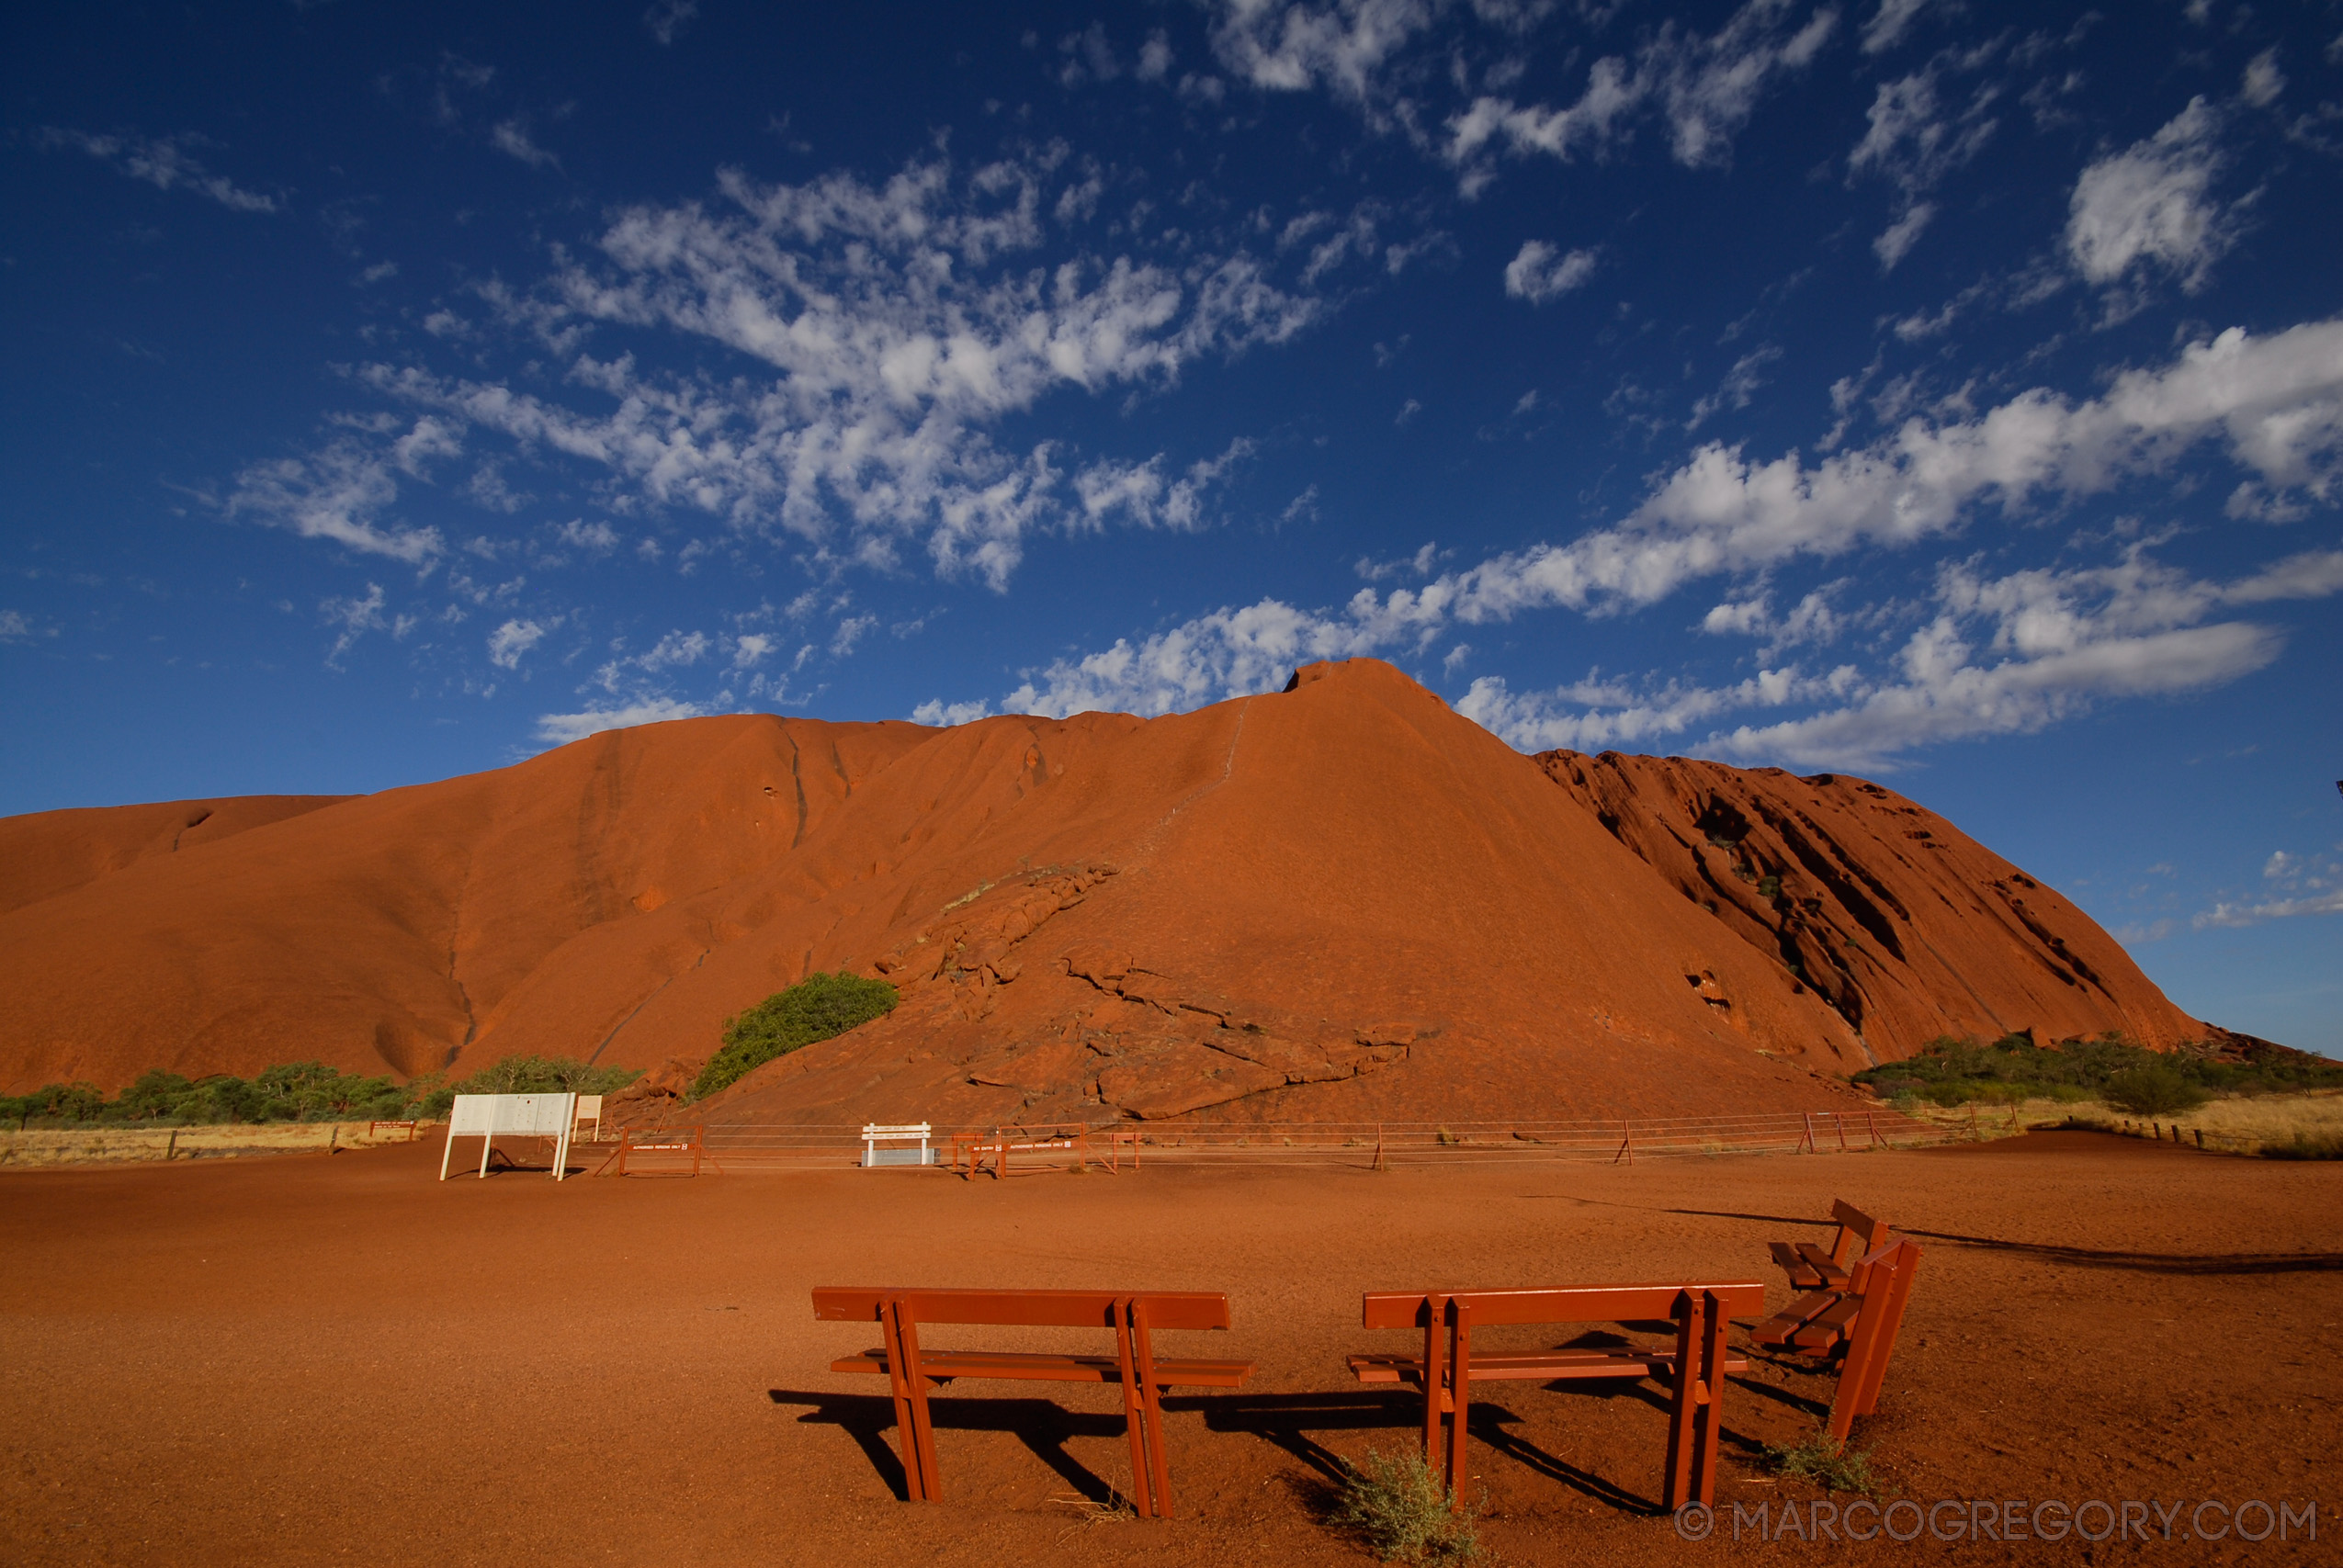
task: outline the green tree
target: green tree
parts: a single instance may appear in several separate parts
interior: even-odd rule
[[[2206,1090],[2162,1065],[2146,1065],[2113,1074],[2108,1080],[2103,1094],[2110,1104],[2136,1114],[2146,1116],[2174,1115],[2195,1110],[2210,1098]]]
[[[786,1053],[836,1036],[891,1011],[900,998],[896,987],[888,982],[841,973],[816,973],[724,1023],[721,1048],[706,1066],[692,1088],[692,1098],[698,1100],[726,1088],[754,1068]]]

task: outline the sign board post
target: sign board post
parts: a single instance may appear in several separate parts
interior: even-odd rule
[[[576,1114],[578,1096],[573,1093],[457,1095],[451,1111],[440,1179],[446,1180],[456,1137],[479,1135],[484,1140],[479,1177],[487,1175],[494,1135],[549,1138],[556,1143],[552,1174],[557,1181],[563,1179]]]

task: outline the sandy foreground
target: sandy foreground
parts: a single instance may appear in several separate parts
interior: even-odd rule
[[[2343,1167],[2249,1161],[2091,1134],[2043,1134],[1967,1148],[1876,1155],[1404,1168],[1393,1173],[1151,1166],[1140,1175],[1019,1174],[1004,1183],[908,1170],[552,1181],[533,1173],[436,1182],[437,1142],[322,1156],[0,1174],[0,1542],[18,1563],[1366,1563],[1367,1552],[1319,1520],[1335,1457],[1412,1442],[1409,1402],[1353,1385],[1341,1358],[1381,1342],[1356,1326],[1362,1290],[1708,1277],[1769,1279],[1768,1238],[1814,1237],[1834,1195],[1882,1213],[1928,1250],[1881,1414],[1857,1433],[1891,1494],[1916,1500],[2142,1501],[2169,1513],[2173,1540],[1828,1543],[1680,1539],[1657,1499],[1665,1418],[1653,1385],[1498,1385],[1476,1410],[1472,1490],[1487,1498],[1482,1546],[1498,1563],[1811,1560],[2324,1562],[2343,1538]],[[1177,1520],[1090,1522],[1082,1502],[1127,1479],[1116,1390],[1050,1384],[958,1383],[936,1396],[945,1505],[904,1504],[883,1386],[826,1370],[876,1332],[811,1321],[809,1287],[855,1282],[1226,1290],[1236,1327],[1165,1348],[1259,1363],[1243,1394],[1167,1401]],[[1721,1505],[1806,1501],[1820,1493],[1768,1477],[1756,1451],[1812,1428],[1828,1382],[1760,1359],[1729,1393]],[[2320,1543],[2183,1540],[2205,1501],[2317,1506]],[[939,1344],[1006,1347],[1000,1331],[959,1330]]]

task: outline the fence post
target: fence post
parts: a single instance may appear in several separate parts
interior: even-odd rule
[[[1622,1120],[1623,1141],[1619,1150],[1614,1156],[1613,1166],[1619,1165],[1623,1161],[1632,1167],[1634,1161],[1631,1122]]]
[[[1386,1171],[1384,1139],[1384,1128],[1382,1123],[1377,1123],[1377,1137],[1375,1156],[1371,1169],[1377,1171]]]

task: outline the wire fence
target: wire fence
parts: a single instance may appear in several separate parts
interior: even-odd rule
[[[1252,1122],[1097,1121],[1087,1124],[1090,1164],[1107,1162],[1107,1132],[1137,1139],[1141,1168],[1150,1163],[1371,1169],[1400,1166],[1560,1162],[1630,1165],[1646,1160],[1752,1154],[1833,1154],[1920,1147],[1970,1140],[1968,1130],[1922,1122],[1885,1108],[1698,1118],[1613,1118],[1564,1121],[1407,1122]],[[861,1163],[866,1145],[858,1123],[742,1122],[706,1125],[707,1146],[727,1170],[835,1168]],[[955,1137],[1041,1144],[1076,1125],[999,1123],[932,1126],[930,1142],[937,1167],[949,1168]],[[1084,1151],[1038,1147],[1018,1151],[1014,1163],[1027,1169],[1071,1166]]]

